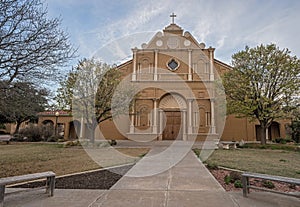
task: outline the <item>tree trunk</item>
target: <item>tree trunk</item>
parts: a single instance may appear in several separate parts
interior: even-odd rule
[[[89,138],[90,142],[93,143],[95,142],[95,130],[97,125],[94,123],[88,123],[87,126],[88,126],[89,134],[90,137]]]
[[[261,128],[261,133],[260,131],[261,135],[261,144],[264,145],[266,144],[266,128],[267,130],[266,124],[262,123],[260,124]]]
[[[91,143],[94,143],[95,141],[95,129],[93,128],[89,130],[91,131],[90,135],[91,136],[90,139]]]
[[[20,126],[22,122],[17,121],[16,124],[16,128],[14,134],[17,134],[19,130]]]

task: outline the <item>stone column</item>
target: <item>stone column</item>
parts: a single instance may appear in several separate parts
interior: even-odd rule
[[[159,109],[159,127],[160,125],[159,130],[159,140],[162,140],[162,136],[164,128],[163,130],[163,110]]]
[[[158,114],[157,105],[157,99],[153,99],[154,104],[153,111],[153,124],[152,133],[157,134],[157,112]]]
[[[155,58],[154,63],[155,61],[154,72],[154,81],[157,81],[158,79],[157,68],[158,70],[158,50],[155,50],[155,55],[154,60]]]
[[[137,77],[136,70],[136,64],[137,66],[136,61],[137,48],[134,48],[132,49],[133,53],[133,70],[132,77],[132,81],[136,81],[136,75]]]
[[[66,122],[64,126],[64,140],[68,140],[69,139],[70,127],[70,122]]]
[[[188,68],[189,66],[188,75],[188,81],[192,81],[192,51],[190,48],[188,51],[188,60],[189,58],[188,63],[189,63]]]
[[[215,118],[215,100],[213,99],[210,100],[211,106],[211,132],[212,134],[216,134]]]
[[[135,131],[134,121],[135,115],[134,117],[135,113],[134,114],[135,110],[135,103],[134,105],[133,103],[132,108],[130,116],[130,120],[131,118],[130,123],[130,129],[129,133],[134,133]]]
[[[192,134],[193,133],[192,118],[192,101],[193,101],[192,99],[188,99],[188,134]]]
[[[186,110],[182,110],[182,124],[183,136],[183,140],[186,141],[187,140],[186,125],[186,112],[187,114]]]
[[[84,139],[85,138],[84,135],[85,137],[84,132],[84,127],[85,129],[84,125],[85,127],[84,118],[82,115],[81,119],[80,124],[81,122],[80,127],[80,137],[79,135],[80,139]]]
[[[214,69],[213,71],[214,67],[214,63],[213,65],[214,61],[213,52],[214,52],[214,48],[211,47],[207,50],[209,50],[210,67],[210,81],[214,81]]]

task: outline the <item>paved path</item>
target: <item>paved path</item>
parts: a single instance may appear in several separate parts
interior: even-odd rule
[[[93,203],[92,207],[115,207],[119,206],[142,207],[167,207],[202,206],[212,207],[219,206],[225,206],[232,207],[237,206],[230,197],[219,184],[198,159],[190,149],[184,158],[177,165],[173,166],[174,162],[175,153],[179,154],[182,149],[178,147],[168,156],[158,156],[153,159],[162,159],[155,162],[150,158],[153,156],[158,155],[166,148],[162,147],[154,147],[147,155],[144,159],[143,159],[127,173],[127,175],[122,178],[108,191],[103,194]],[[171,166],[167,171],[155,174],[156,171],[160,172],[166,166]],[[144,174],[144,172],[150,171],[150,174],[154,174],[144,177],[137,177]]]
[[[192,207],[196,206],[207,207],[287,207],[300,207],[300,199],[268,193],[251,193],[248,198],[242,198],[242,192],[234,193],[225,192],[224,190],[198,159],[192,151],[176,146],[170,151],[166,151],[166,146],[154,146],[148,154],[140,161],[122,178],[109,190],[67,190],[55,189],[55,197],[48,197],[43,191],[26,193],[14,194],[5,197],[5,207],[103,207]],[[180,162],[174,165],[181,155],[187,153]],[[163,170],[166,166],[170,167],[164,172]],[[7,191],[12,191],[12,188]]]

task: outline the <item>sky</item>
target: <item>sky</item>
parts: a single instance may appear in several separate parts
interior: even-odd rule
[[[235,53],[244,49],[246,45],[253,47],[260,44],[265,44],[274,43],[282,49],[287,48],[292,51],[292,55],[300,56],[300,1],[296,0],[243,0],[155,0],[45,0],[48,10],[49,17],[62,17],[62,28],[70,35],[70,39],[74,46],[78,48],[78,59],[96,57],[101,59],[109,63],[119,63],[131,57],[131,48],[137,47],[140,48],[142,43],[148,42],[155,33],[162,30],[171,23],[170,13],[174,12],[177,16],[175,19],[175,23],[182,27],[185,31],[189,31],[199,42],[203,42],[207,47],[211,46],[216,48],[215,54],[215,58],[229,64],[231,63],[231,56]]]

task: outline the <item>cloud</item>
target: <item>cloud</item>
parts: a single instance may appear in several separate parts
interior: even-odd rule
[[[201,0],[191,0],[187,1],[171,0],[147,0],[137,1],[133,0],[125,1],[115,1],[105,0],[101,1],[93,0],[86,1],[74,0],[58,1],[60,0],[48,0],[49,10],[51,10],[52,15],[61,14],[68,29],[73,41],[80,45],[80,55],[84,56],[88,56],[92,55],[102,47],[108,44],[115,39],[119,39],[132,34],[162,30],[170,21],[169,15],[173,12],[177,13],[176,23],[184,29],[190,31],[198,41],[203,42],[208,46],[216,47],[216,57],[229,64],[231,55],[239,50],[243,49],[245,45],[254,46],[261,43],[268,43],[273,42],[277,44],[281,47],[287,47],[296,55],[300,56],[300,42],[297,37],[300,31],[298,24],[300,17],[298,1],[251,1],[243,2],[236,0],[220,1],[216,0],[207,1]],[[119,45],[114,45],[115,51],[121,56],[127,55],[132,45],[118,42]],[[129,38],[123,41],[129,41],[139,47],[142,42],[147,42],[152,38],[147,36],[138,35],[137,39],[133,40]]]

